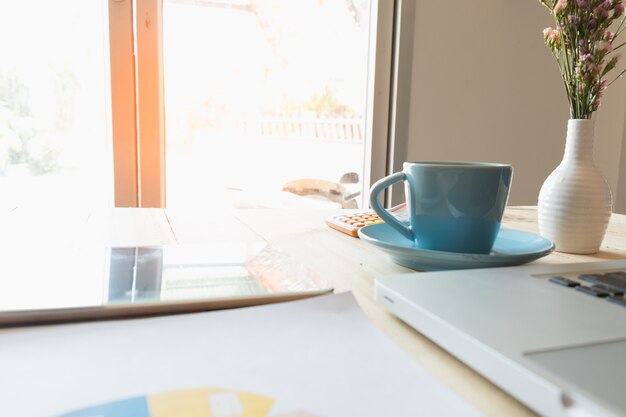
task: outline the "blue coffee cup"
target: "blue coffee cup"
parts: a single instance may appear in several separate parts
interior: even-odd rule
[[[374,211],[388,224],[414,243],[417,248],[431,250],[466,253],[489,254],[498,235],[503,214],[507,203],[513,172],[512,165],[492,163],[470,162],[425,162],[404,162],[402,171],[383,178],[371,187],[370,204]],[[409,221],[408,225],[399,221],[381,206],[379,197],[382,191],[398,182],[404,182]]]

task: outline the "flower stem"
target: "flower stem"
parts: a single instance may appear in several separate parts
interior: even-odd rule
[[[611,82],[607,84],[607,87],[614,83],[617,79],[621,78],[624,73],[626,73],[626,68],[619,73],[617,77],[614,78]]]

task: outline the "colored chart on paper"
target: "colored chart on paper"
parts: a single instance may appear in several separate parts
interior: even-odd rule
[[[269,398],[250,393],[225,389],[217,388],[213,389],[196,389],[180,390],[137,397],[102,404],[64,414],[57,417],[267,417],[274,401]]]

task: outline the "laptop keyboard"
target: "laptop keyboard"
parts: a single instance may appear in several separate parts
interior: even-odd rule
[[[588,295],[599,298],[604,298],[609,301],[624,307],[626,307],[626,299],[624,295],[626,291],[626,271],[615,271],[604,273],[591,273],[583,274],[573,277],[556,276],[549,278],[549,281],[556,284],[571,288]]]

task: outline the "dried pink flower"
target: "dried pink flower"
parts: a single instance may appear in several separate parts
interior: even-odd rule
[[[554,7],[554,13],[559,14],[563,12],[567,7],[568,3],[567,0],[558,0],[555,6]]]
[[[607,53],[612,50],[612,46],[610,42],[603,40],[596,42],[596,44],[595,45],[597,50],[603,52]]]
[[[544,41],[552,48],[559,48],[561,44],[561,39],[560,34],[558,30],[553,28],[547,28],[543,30],[544,37]]]
[[[626,31],[626,11],[624,6],[625,0],[539,0],[553,15],[555,24],[554,28],[546,28],[543,32],[544,40],[557,60],[570,106],[570,114],[572,118],[590,118],[592,114],[600,105],[600,100],[606,87],[626,73],[626,70],[622,71],[610,82],[603,78],[617,66],[620,56],[613,51],[626,45],[626,41],[613,44],[617,37]],[[608,28],[616,28],[614,33]]]

